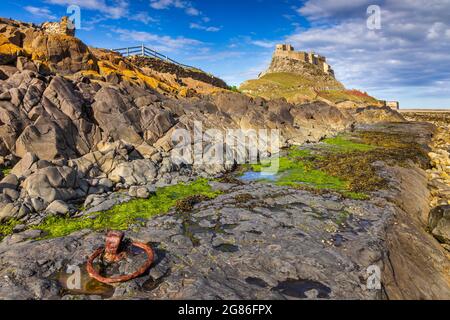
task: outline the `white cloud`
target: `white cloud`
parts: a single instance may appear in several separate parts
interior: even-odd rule
[[[323,18],[337,17],[344,16],[347,18],[353,15],[354,12],[367,7],[372,4],[376,4],[374,0],[354,0],[350,1],[346,0],[309,0],[301,7],[297,11],[304,16],[305,16],[312,20],[315,20]]]
[[[127,18],[130,20],[142,22],[142,23],[147,24],[154,23],[158,21],[158,20],[153,18],[146,12],[141,12],[134,14]]]
[[[250,43],[256,46],[257,46],[265,48],[274,48],[277,42],[264,40],[250,40]]]
[[[31,6],[27,6],[23,8],[30,13],[37,17],[49,20],[55,20],[58,18],[54,15],[53,15],[51,11],[47,8],[40,8]]]
[[[133,30],[129,30],[118,28],[110,30],[119,35],[121,41],[128,41],[143,43],[155,50],[168,53],[177,51],[181,49],[186,50],[192,49],[203,44],[202,42],[197,40],[183,37],[178,37],[162,36],[155,34],[147,32]]]
[[[201,14],[201,13],[198,9],[191,7],[187,8],[186,8],[185,12],[189,15],[193,16],[197,16]]]
[[[129,14],[129,2],[126,0],[113,0],[108,2],[105,0],[45,0],[46,3],[52,4],[68,6],[73,5],[77,5],[85,9],[98,11],[104,14],[107,18],[117,19],[125,17]]]
[[[209,32],[217,32],[221,30],[221,27],[217,27],[209,26],[210,27],[205,26],[195,23],[191,23],[190,26],[191,29],[195,29],[202,30]]]
[[[186,13],[187,14],[193,16],[197,16],[201,15],[201,12],[193,6],[191,2],[182,0],[150,0],[150,5],[153,9],[160,10],[168,9],[172,7],[180,9],[183,9]]]

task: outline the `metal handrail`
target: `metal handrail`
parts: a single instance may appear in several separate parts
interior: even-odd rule
[[[166,61],[185,68],[196,70],[202,72],[204,72],[198,68],[184,64],[178,62],[170,58],[169,57],[143,45],[140,46],[128,47],[125,48],[111,49],[111,51],[118,53],[125,57],[133,56],[138,55],[145,57],[150,57],[155,58]]]

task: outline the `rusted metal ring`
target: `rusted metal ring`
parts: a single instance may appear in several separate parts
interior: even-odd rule
[[[102,276],[94,269],[93,264],[96,258],[97,258],[105,252],[105,247],[100,248],[95,251],[89,258],[87,262],[87,271],[90,276],[100,282],[107,284],[112,284],[124,282],[137,278],[148,270],[152,264],[154,260],[154,253],[151,247],[146,244],[139,242],[134,242],[130,245],[144,250],[147,255],[147,259],[144,265],[140,267],[137,271],[131,274],[107,278]]]

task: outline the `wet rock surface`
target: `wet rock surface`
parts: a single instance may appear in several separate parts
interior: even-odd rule
[[[148,221],[145,226],[134,232],[128,231],[127,237],[151,244],[156,253],[156,261],[147,276],[116,286],[114,298],[187,299],[263,299],[268,298],[283,299],[312,297],[319,298],[381,298],[381,292],[366,289],[366,269],[372,264],[382,264],[384,227],[394,212],[386,203],[367,203],[351,200],[344,200],[335,194],[319,196],[307,192],[268,185],[249,184],[232,186],[228,193],[211,201],[203,202],[195,206],[192,212],[182,214],[174,212]],[[60,283],[47,277],[54,273],[66,270],[68,266],[77,265],[82,268],[88,255],[103,243],[103,233],[86,231],[63,238],[39,241],[25,240],[14,244],[14,240],[19,234],[5,238],[0,244],[0,265],[2,280],[0,286],[0,295],[4,298],[62,298],[61,291],[70,294],[70,290],[63,291]],[[236,196],[247,192],[253,195],[252,199],[236,201]],[[149,291],[149,282],[154,284]]]

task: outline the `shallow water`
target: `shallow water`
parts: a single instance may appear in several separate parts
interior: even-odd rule
[[[77,289],[70,286],[72,274],[68,273],[64,270],[57,272],[54,276],[61,286],[63,290],[62,290],[61,296],[70,295],[93,295],[100,296],[105,299],[110,298],[113,296],[115,289],[113,286],[104,284],[96,280],[91,278],[88,274],[85,266],[80,268],[80,285]]]
[[[58,281],[62,288],[61,296],[70,295],[84,295],[88,296],[93,295],[100,296],[105,299],[111,298],[115,291],[115,286],[104,284],[90,277],[87,271],[86,264],[84,264],[76,271],[80,277],[78,283],[75,281],[77,274],[71,273],[65,268],[57,272],[52,277]],[[110,277],[134,273],[146,260],[147,256],[144,250],[134,246],[129,242],[124,242],[124,250],[127,254],[126,258],[117,263],[107,264],[101,262],[101,259],[97,259],[93,267],[103,276]]]
[[[319,282],[305,279],[289,279],[278,284],[279,285],[271,290],[273,290],[290,297],[303,299],[308,298],[306,293],[314,289],[318,297],[315,298],[323,299],[327,299],[331,293],[331,289],[327,286]]]
[[[257,181],[264,180],[273,181],[277,181],[278,177],[276,174],[263,173],[261,172],[247,171],[240,177],[239,178],[244,181]]]
[[[249,277],[245,279],[246,283],[262,288],[264,288],[268,287],[268,284],[263,280],[259,278],[255,277]]]

